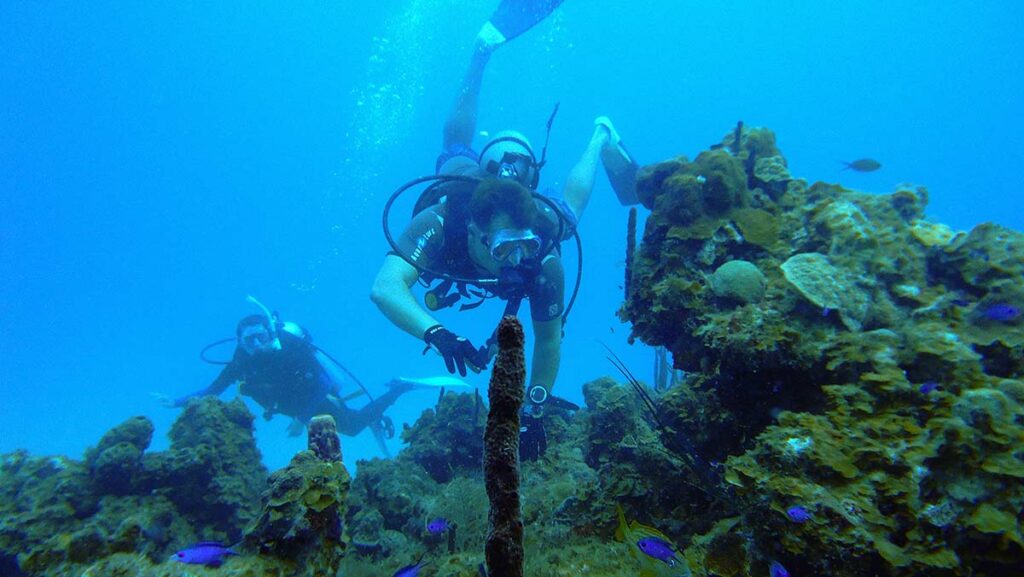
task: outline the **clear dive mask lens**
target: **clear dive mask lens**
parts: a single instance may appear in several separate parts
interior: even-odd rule
[[[489,245],[490,256],[500,262],[515,261],[511,264],[518,264],[522,261],[536,256],[541,247],[541,238],[530,229],[518,230],[503,229],[495,233]]]

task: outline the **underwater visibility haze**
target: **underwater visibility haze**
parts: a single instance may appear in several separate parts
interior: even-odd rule
[[[1008,575],[1024,564],[1024,212],[1020,211],[1024,50],[1017,29],[1024,10],[1015,2],[731,2],[572,0],[386,0],[375,3],[11,3],[0,18],[0,330],[0,573],[15,575],[483,575]],[[500,299],[429,313],[440,324],[404,332],[386,291],[388,266],[418,277],[420,250],[445,263],[409,215],[429,180],[399,195],[384,228],[383,207],[404,184],[483,151],[473,190],[535,174],[544,149],[537,190],[567,191],[563,200],[531,202],[568,232],[582,181],[587,212],[561,244],[565,296],[541,311],[548,270],[528,274],[520,327],[504,324],[498,356],[481,361],[476,348],[495,332],[504,307]],[[478,226],[449,208],[426,211],[469,237],[468,253],[506,263],[555,254],[543,224]],[[481,79],[473,122],[459,126],[449,115],[475,69]],[[534,155],[487,156],[489,139],[520,130]],[[532,343],[561,337],[554,384],[525,378],[548,374]],[[317,392],[310,398],[270,386],[291,379]],[[583,279],[562,328],[559,307],[572,296],[578,265]],[[516,151],[519,135],[498,145]]]

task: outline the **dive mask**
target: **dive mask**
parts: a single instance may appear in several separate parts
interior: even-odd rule
[[[270,333],[264,329],[244,332],[241,337],[242,344],[247,353],[251,354],[259,350],[266,348],[272,339]]]
[[[500,262],[516,265],[537,255],[540,250],[542,242],[539,236],[529,229],[502,229],[494,234],[488,245],[491,257]]]
[[[512,152],[505,152],[499,161],[492,160],[487,163],[486,170],[500,179],[511,179],[531,187],[534,165],[533,160],[529,155]]]

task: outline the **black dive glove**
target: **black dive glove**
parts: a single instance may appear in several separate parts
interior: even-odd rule
[[[487,363],[485,352],[474,347],[468,339],[460,337],[438,324],[431,327],[426,331],[423,338],[427,345],[438,351],[444,359],[448,371],[454,375],[457,367],[460,376],[467,376],[466,368],[467,364],[475,371],[485,368]]]

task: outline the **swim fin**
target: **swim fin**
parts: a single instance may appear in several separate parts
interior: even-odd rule
[[[399,377],[393,380],[389,385],[400,384],[406,385],[412,388],[465,387],[470,387],[471,385],[457,378],[449,376],[437,376],[426,378],[413,378]]]
[[[514,39],[528,30],[552,13],[564,0],[502,0],[485,25],[483,29],[493,36],[494,31],[500,34],[500,43]]]
[[[637,175],[639,170],[638,164],[622,142],[621,138],[608,117],[602,116],[595,119],[595,125],[604,127],[608,130],[610,135],[608,143],[601,151],[601,160],[610,183],[621,204],[625,206],[638,204],[639,200],[636,190]]]
[[[387,459],[391,457],[390,451],[387,446],[385,435],[385,431],[382,423],[378,422],[379,423],[373,423],[368,426],[381,451]]]

